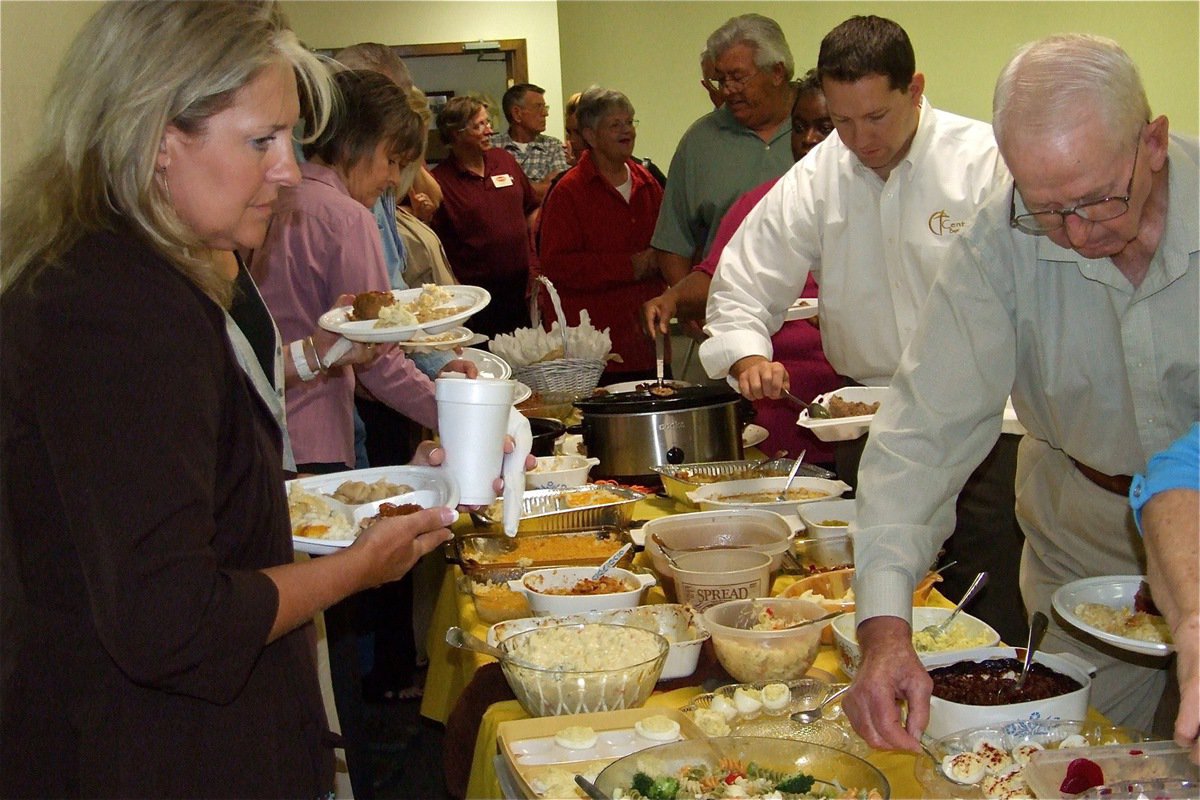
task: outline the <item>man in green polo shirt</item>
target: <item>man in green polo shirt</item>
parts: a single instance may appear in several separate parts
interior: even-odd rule
[[[790,148],[793,60],[783,32],[774,20],[753,13],[731,18],[708,38],[706,52],[716,71],[710,88],[723,94],[725,104],[697,120],[682,137],[670,165],[670,177],[651,244],[657,251],[659,268],[669,285],[681,280],[706,253],[727,208],[745,191],[784,174],[794,162]]]

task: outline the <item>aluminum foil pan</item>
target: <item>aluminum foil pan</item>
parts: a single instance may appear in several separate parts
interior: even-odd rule
[[[518,534],[562,531],[609,526],[627,528],[632,518],[634,505],[649,496],[635,490],[605,485],[587,485],[562,489],[525,491]],[[486,509],[470,512],[477,527],[501,532],[501,505],[496,503]],[[602,492],[607,496],[588,503],[598,492]]]

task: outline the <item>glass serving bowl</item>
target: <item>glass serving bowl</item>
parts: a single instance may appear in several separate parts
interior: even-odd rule
[[[744,766],[752,762],[759,767],[785,776],[805,773],[816,778],[813,792],[832,791],[836,787],[843,787],[835,796],[845,790],[874,791],[883,799],[890,798],[890,786],[883,773],[864,760],[844,751],[807,742],[771,738],[733,736],[702,739],[689,739],[646,749],[613,762],[598,775],[594,785],[610,797],[627,797],[634,773],[641,771],[653,777],[676,776],[685,768],[702,768],[712,772],[731,762],[740,762]]]
[[[513,658],[501,660],[502,672],[523,708],[532,716],[551,716],[605,711],[641,707],[649,697],[663,669],[670,647],[666,638],[652,631],[628,626],[598,623],[581,623],[528,630],[501,641],[498,647]]]

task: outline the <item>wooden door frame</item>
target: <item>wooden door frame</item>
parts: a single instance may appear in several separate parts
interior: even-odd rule
[[[464,45],[475,44],[471,42],[454,42],[408,45],[390,45],[391,49],[403,60],[426,57],[476,54],[481,56],[486,54],[499,52],[504,55],[507,85],[511,86],[520,83],[528,82],[528,59],[526,39],[500,39],[498,50],[474,51],[466,49]]]

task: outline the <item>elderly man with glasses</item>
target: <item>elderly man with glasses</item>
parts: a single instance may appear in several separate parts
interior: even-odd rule
[[[1067,583],[1086,577],[1145,573],[1145,555],[1126,500],[1132,475],[1200,418],[1200,330],[1197,299],[1200,294],[1200,147],[1195,139],[1168,135],[1167,117],[1153,117],[1133,60],[1112,40],[1076,34],[1050,37],[1023,47],[1000,74],[994,94],[994,131],[1015,185],[1000,187],[955,247],[953,266],[942,271],[923,309],[918,334],[907,349],[888,400],[874,421],[860,472],[856,550],[858,634],[864,659],[845,705],[853,724],[872,746],[915,750],[929,714],[930,679],[913,652],[910,637],[910,593],[952,524],[953,496],[999,434],[999,413],[1009,392],[1028,435],[1022,440],[1017,465],[1017,515],[1026,536],[1021,566],[1021,588],[1027,610],[1051,613],[1053,592]],[[1167,677],[1161,664],[1111,649],[1101,651],[1052,621],[1043,649],[1075,652],[1098,667],[1090,699],[1116,723],[1149,730]],[[1163,702],[1155,728],[1169,737],[1173,710]],[[899,700],[907,701],[907,721],[901,722]]]
[[[715,79],[704,81],[711,95],[724,97],[724,104],[694,122],[679,141],[668,172],[670,179],[651,244],[657,253],[659,268],[669,285],[682,280],[709,249],[720,221],[731,204],[744,192],[787,171],[793,161],[790,147],[793,59],[782,31],[775,21],[755,13],[729,19],[708,38],[705,55],[712,63]]]

